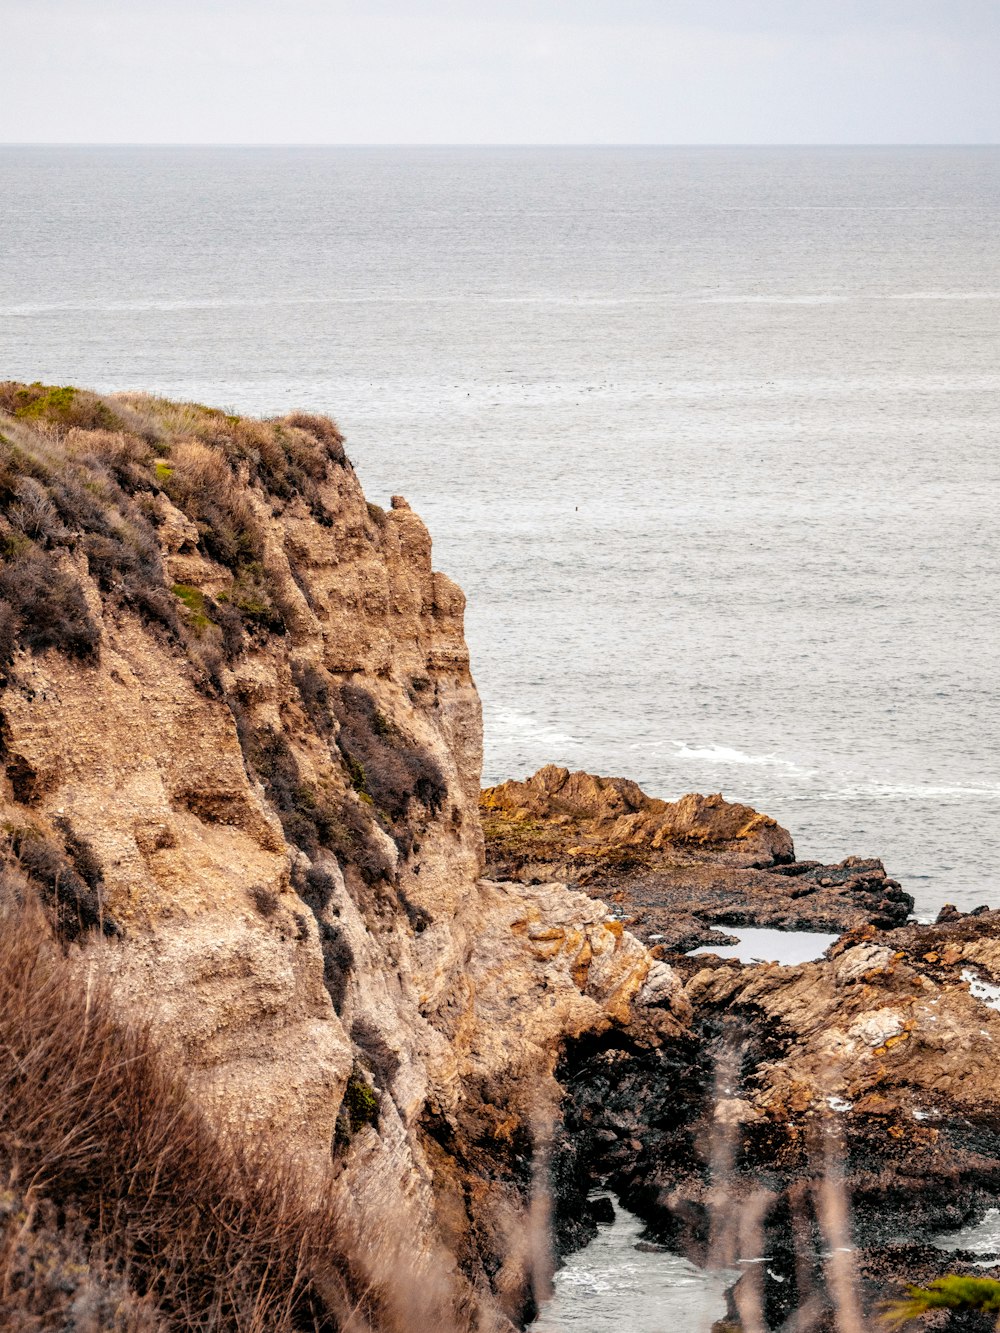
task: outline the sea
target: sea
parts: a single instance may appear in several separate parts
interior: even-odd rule
[[[1000,148],[644,148],[0,147],[0,377],[152,392],[262,415],[305,409],[335,416],[371,501],[402,493],[430,524],[437,561],[468,593],[467,631],[485,719],[484,782],[526,776],[546,762],[634,779],[656,796],[719,792],[769,813],[792,831],[800,858],[881,857],[929,916],[943,904],[1000,906],[995,864],[1000,826],[1000,539]]]

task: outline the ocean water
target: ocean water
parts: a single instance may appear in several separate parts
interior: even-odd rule
[[[467,628],[486,724],[485,780],[525,775],[547,761],[635,778],[656,795],[719,791],[768,811],[793,831],[799,856],[880,855],[928,913],[944,902],[1000,904],[993,864],[1000,825],[997,694],[1000,478],[1000,149],[188,149],[0,148],[0,376],[159,392],[259,414],[302,408],[332,413],[341,424],[370,499],[403,493],[431,525],[438,563],[468,592]]]
[[[835,933],[742,927],[712,926],[712,930],[737,939],[738,944],[706,946],[688,950],[689,957],[711,954],[724,958],[736,958],[747,964],[772,962],[787,966],[795,966],[820,959],[826,951],[840,936]]]
[[[657,1249],[638,1249],[644,1229],[641,1221],[615,1200],[615,1222],[599,1226],[596,1238],[585,1248],[570,1255],[555,1277],[553,1298],[543,1306],[538,1318],[530,1327],[532,1333],[622,1333],[664,1333],[669,1327],[688,1333],[710,1333],[713,1323],[726,1315],[725,1289],[738,1278],[738,1272],[701,1270],[682,1256]]]

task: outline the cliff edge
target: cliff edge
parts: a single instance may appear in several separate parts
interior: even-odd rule
[[[0,387],[0,641],[5,899],[38,895],[80,970],[99,969],[123,1018],[141,1017],[218,1126],[293,1157],[306,1182],[335,1182],[344,1219],[366,1242],[372,1279],[386,1279],[402,1250],[417,1251],[440,1292],[439,1326],[503,1328],[524,1309],[546,1248],[531,1225],[533,1155],[560,1098],[552,1073],[563,1042],[626,1017],[651,968],[650,956],[596,900],[557,887],[485,881],[478,809],[482,719],[463,635],[463,593],[432,566],[428,531],[401,497],[386,512],[366,500],[331,420],[299,414],[264,422],[136,395],[99,396],[79,390],[7,383]]]

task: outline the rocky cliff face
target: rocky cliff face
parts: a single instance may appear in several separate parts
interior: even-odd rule
[[[428,531],[399,496],[387,513],[366,502],[332,422],[300,415],[264,424],[192,406],[9,384],[0,387],[3,807],[8,894],[33,885],[88,957],[110,972],[121,1012],[149,1017],[162,1045],[185,1066],[206,1106],[240,1132],[291,1150],[306,1172],[338,1178],[345,1212],[370,1243],[372,1271],[394,1263],[393,1235],[421,1253],[444,1291],[441,1319],[500,1328],[522,1308],[541,1256],[530,1228],[533,1149],[559,1098],[552,1074],[563,1041],[622,1019],[650,973],[651,958],[598,901],[553,886],[486,882],[478,811],[481,721],[462,630],[463,594],[432,566]]]
[[[904,926],[912,901],[877,861],[796,862],[790,835],[770,818],[714,795],[660,802],[629,782],[551,768],[479,794],[481,718],[462,631],[463,594],[432,566],[428,531],[399,496],[387,513],[366,502],[332,422],[299,414],[266,423],[152,399],[0,384],[0,906],[39,897],[82,978],[103,973],[120,1016],[144,1020],[217,1125],[295,1162],[303,1192],[332,1193],[364,1284],[370,1277],[394,1328],[510,1330],[546,1278],[550,1208],[560,1247],[582,1243],[596,1226],[585,1205],[590,1185],[605,1178],[663,1237],[725,1264],[766,1241],[773,1259],[744,1327],[780,1326],[796,1302],[812,1302],[817,1328],[834,1327],[817,1256],[839,1246],[823,1220],[831,1141],[864,1251],[858,1262],[875,1296],[889,1274],[934,1275],[933,1254],[887,1243],[974,1215],[1000,1191],[1000,1155],[990,1057],[1000,1020],[984,1003],[1000,980],[994,914]],[[848,931],[823,961],[790,969],[685,957],[721,923]]]
[[[569,1248],[594,1232],[583,1202],[588,1188],[604,1181],[650,1224],[653,1236],[701,1261],[728,1269],[746,1262],[726,1328],[857,1328],[909,1280],[985,1270],[928,1243],[930,1237],[982,1215],[1000,1195],[1000,1139],[992,1055],[1000,1036],[1000,914],[982,909],[965,917],[948,908],[933,927],[906,922],[912,901],[878,862],[851,857],[832,867],[794,860],[791,837],[773,821],[717,796],[658,802],[631,783],[548,767],[528,779],[486,790],[481,798],[490,871],[529,879],[554,874],[612,902],[625,927],[647,940],[671,977],[666,1010],[657,1005],[649,985],[627,1024],[569,1043],[558,1074],[567,1092],[555,1155],[557,1236]],[[822,959],[798,966],[752,965],[686,950],[727,939],[708,928],[713,924],[830,930],[841,935]]]

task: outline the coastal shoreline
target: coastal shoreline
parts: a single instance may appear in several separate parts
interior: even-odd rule
[[[893,1283],[926,1281],[950,1273],[1000,1276],[989,1261],[936,1248],[934,1237],[981,1219],[1000,1193],[1000,1138],[991,1069],[993,1043],[1000,1040],[1000,912],[943,910],[933,925],[911,921],[912,900],[878,862],[848,858],[834,867],[795,862],[791,837],[763,815],[713,796],[658,802],[627,780],[599,778],[549,766],[527,780],[485,790],[481,799],[489,872],[532,882],[556,877],[608,901],[625,928],[642,937],[665,969],[662,996],[636,1008],[630,1023],[566,1047],[558,1077],[567,1090],[555,1174],[558,1246],[566,1254],[593,1235],[597,1223],[584,1206],[587,1190],[604,1184],[646,1222],[648,1238],[713,1269],[749,1264],[731,1295],[733,1318],[752,1298],[771,1328],[811,1302],[820,1329],[833,1314],[836,1291],[822,1253],[846,1247],[858,1300],[871,1311]],[[837,932],[821,958],[797,966],[745,963],[710,952],[724,925]]]

